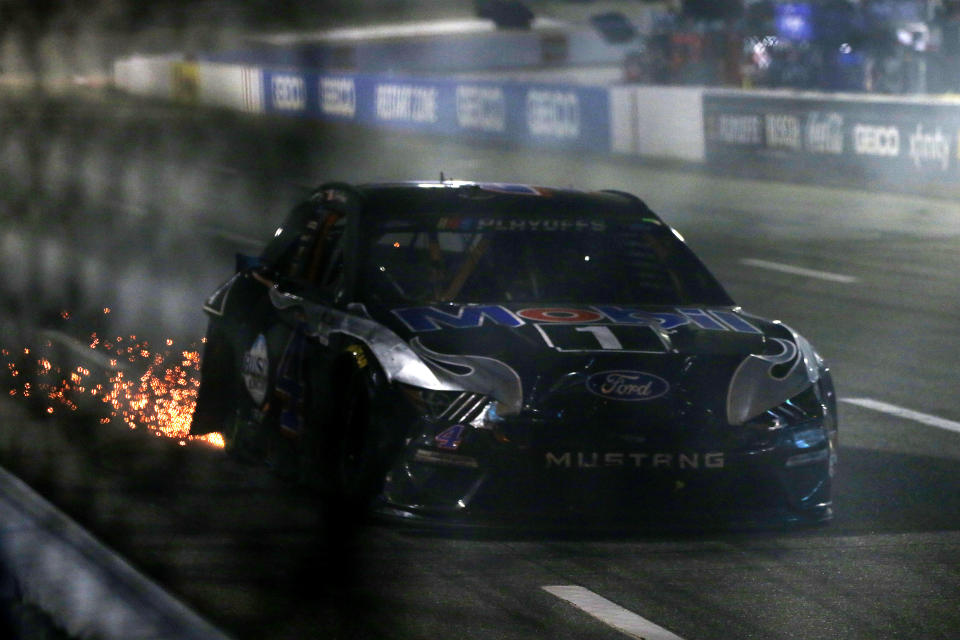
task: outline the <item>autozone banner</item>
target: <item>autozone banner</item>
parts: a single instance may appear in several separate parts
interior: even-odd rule
[[[270,113],[355,122],[373,126],[534,145],[609,151],[609,92],[602,88],[481,81],[473,82],[344,74],[340,75],[289,71],[265,71],[263,82],[266,112]]]
[[[788,177],[795,171],[805,178],[860,184],[878,180],[894,184],[936,181],[960,181],[960,105],[889,98],[867,98],[861,99],[724,93],[704,94],[704,128],[707,163],[716,167],[763,165]]]

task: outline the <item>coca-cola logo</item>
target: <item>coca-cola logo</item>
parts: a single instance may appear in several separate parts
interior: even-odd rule
[[[622,401],[645,401],[654,399],[664,395],[669,389],[669,384],[663,379],[655,375],[643,372],[624,370],[598,372],[589,377],[586,384],[588,390],[595,395],[608,399]]]

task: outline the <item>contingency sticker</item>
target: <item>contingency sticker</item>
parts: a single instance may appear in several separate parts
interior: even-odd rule
[[[244,354],[241,371],[246,387],[253,401],[258,405],[262,405],[265,400],[267,391],[269,366],[267,346],[265,336],[261,333],[249,350]]]

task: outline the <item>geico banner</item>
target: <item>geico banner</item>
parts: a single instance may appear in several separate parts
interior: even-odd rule
[[[516,105],[524,115],[521,130],[517,132],[519,138],[533,144],[555,146],[571,146],[605,152],[609,151],[610,120],[609,91],[605,88],[528,85],[517,89],[523,104]]]
[[[545,146],[554,146],[609,151],[609,102],[607,89],[483,81],[475,82],[345,74],[326,74],[276,70],[263,73],[263,90],[265,110],[272,114],[303,115],[315,118],[352,121],[376,127],[409,130],[453,136]]]
[[[923,102],[893,98],[860,100],[847,97],[799,96],[722,92],[711,94],[704,94],[704,128],[707,164],[727,170],[757,170],[770,176],[819,180],[859,185],[881,183],[894,186],[904,183],[918,184],[933,181],[960,181],[960,106],[933,101]]]
[[[317,75],[308,73],[293,71],[264,71],[263,76],[263,85],[262,89],[266,113],[276,113],[290,115],[307,116],[317,111],[316,89]]]

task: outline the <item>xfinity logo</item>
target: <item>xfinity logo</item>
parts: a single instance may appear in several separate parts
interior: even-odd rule
[[[724,452],[656,453],[618,452],[574,452],[568,451],[560,453],[547,451],[545,455],[545,468],[574,469],[590,469],[615,468],[679,470],[721,469],[725,467]]]
[[[587,389],[593,394],[610,400],[627,401],[643,401],[655,399],[665,394],[669,389],[669,384],[660,377],[647,373],[635,371],[605,371],[590,376],[586,383]]]
[[[909,138],[909,156],[918,169],[924,162],[931,162],[939,164],[942,170],[946,171],[949,166],[950,150],[950,142],[938,126],[933,132],[925,132],[921,124],[917,124],[915,131]]]
[[[900,152],[900,139],[898,127],[892,126],[878,126],[858,124],[853,128],[854,146],[855,154],[885,157],[898,157]]]
[[[272,77],[273,104],[277,110],[301,111],[306,108],[306,93],[305,82],[302,77],[290,75],[277,75]]]

